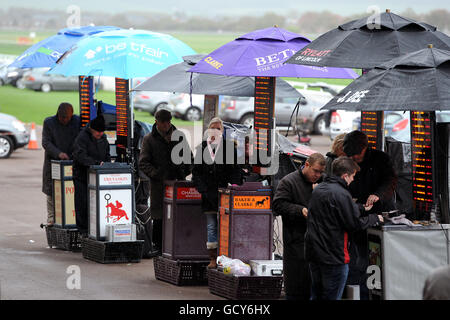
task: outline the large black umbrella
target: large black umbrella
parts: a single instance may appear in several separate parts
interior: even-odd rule
[[[140,84],[133,89],[136,91],[156,91],[186,93],[212,95],[244,96],[253,97],[255,93],[255,81],[254,77],[241,77],[206,74],[188,72],[189,69],[207,55],[192,55],[183,57],[184,62],[173,65],[163,70]],[[276,85],[276,92],[277,96],[286,97],[303,97],[299,92],[285,81],[280,79]]]
[[[374,17],[368,17],[346,23],[322,35],[300,50],[289,59],[286,63],[316,66],[341,67],[346,67],[370,69],[399,56],[425,48],[429,44],[433,44],[436,49],[450,50],[450,37],[439,31],[433,26],[396,15],[387,10],[386,12]]]
[[[430,47],[396,58],[373,69],[353,82],[332,99],[322,108],[327,109],[376,111],[397,110],[432,111],[439,110],[450,110],[450,51],[438,49]]]

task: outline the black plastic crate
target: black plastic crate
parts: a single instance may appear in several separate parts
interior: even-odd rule
[[[127,242],[107,242],[99,241],[88,238],[82,238],[82,253],[84,258],[97,262],[105,264],[114,263],[139,263],[142,257],[144,241],[140,240]]]
[[[207,270],[207,265],[209,264],[209,260],[193,261],[195,260],[172,260],[159,256],[153,259],[154,263],[155,277],[156,279],[174,284],[178,286],[196,286],[208,285]]]
[[[51,226],[46,228],[45,226],[48,245],[51,249],[53,247],[69,251],[81,251],[81,236],[78,231],[78,229],[67,229],[59,228],[55,226]]]
[[[283,276],[236,276],[224,273],[215,269],[208,269],[208,282],[210,293],[233,300],[273,300],[280,299],[283,280]]]

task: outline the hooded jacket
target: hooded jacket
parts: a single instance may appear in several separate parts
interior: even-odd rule
[[[342,178],[333,175],[325,178],[324,182],[320,184],[314,189],[309,203],[307,225],[307,231],[305,237],[305,243],[306,257],[308,261],[319,264],[334,265],[340,265],[349,263],[350,259],[348,247],[352,232],[363,230],[378,223],[378,216],[374,214],[361,216],[364,209],[362,205],[358,205],[353,201],[346,182]]]

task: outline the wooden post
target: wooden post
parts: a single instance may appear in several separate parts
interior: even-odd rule
[[[207,129],[209,123],[213,118],[218,116],[218,98],[220,98],[216,95],[205,95],[204,98],[204,102],[203,123],[203,131],[204,133]]]

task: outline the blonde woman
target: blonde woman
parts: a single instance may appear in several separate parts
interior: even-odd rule
[[[345,136],[345,133],[342,133],[335,138],[332,145],[331,150],[330,152],[327,152],[326,157],[326,165],[325,172],[327,176],[331,176],[332,174],[332,164],[334,160],[341,156],[345,156],[345,154],[343,151],[343,144]]]

